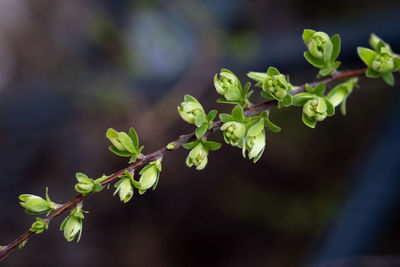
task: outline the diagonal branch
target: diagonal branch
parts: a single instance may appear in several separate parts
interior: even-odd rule
[[[174,146],[174,149],[169,149],[165,146],[158,150],[144,156],[128,166],[111,175],[101,183],[103,186],[111,183],[124,173],[125,170],[132,171],[145,165],[154,160],[162,158],[167,151],[171,151],[179,149],[184,144],[190,141],[194,141],[196,139],[195,132],[191,132],[191,133],[179,136],[177,139],[171,142]],[[326,78],[310,83],[310,85],[314,87],[319,84],[322,83],[326,84],[345,79],[355,77],[362,76],[365,74],[366,68],[358,69],[341,72],[336,72],[332,75]],[[29,230],[6,246],[0,246],[0,261],[4,260],[7,256],[15,250],[20,244],[24,244],[34,232],[30,231]],[[87,195],[78,194],[60,207],[44,219],[49,224],[52,220],[60,215],[85,198]],[[247,117],[259,114],[263,111],[271,109],[278,103],[274,100],[255,105],[250,107],[244,111],[244,116]],[[210,134],[219,130],[222,125],[222,121],[213,122],[212,128],[207,131],[204,136],[206,137]],[[295,87],[291,92],[292,96],[305,91],[305,85]]]

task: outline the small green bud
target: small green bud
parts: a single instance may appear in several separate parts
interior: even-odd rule
[[[182,119],[189,123],[194,124],[195,124],[197,117],[201,116],[202,117],[206,118],[204,110],[201,104],[193,97],[189,95],[185,95],[185,101],[181,103],[181,106],[178,106],[178,112]]]
[[[176,148],[176,146],[174,142],[172,142],[168,144],[167,147],[168,150],[172,150]]]
[[[222,69],[220,73],[219,74],[220,77],[218,79],[218,74],[215,74],[214,79],[214,85],[218,94],[224,96],[226,100],[240,103],[243,99],[242,92],[242,88],[239,79],[230,71],[226,69]]]
[[[47,222],[42,219],[38,217],[37,217],[35,222],[32,225],[29,230],[32,232],[36,232],[34,233],[39,234],[43,232],[43,231],[48,229],[48,225]]]
[[[186,159],[186,164],[188,167],[192,167],[190,166],[195,165],[197,170],[201,170],[204,169],[207,164],[208,160],[207,154],[208,156],[208,151],[201,142],[197,145],[197,146],[190,151]]]
[[[49,213],[57,209],[57,204],[51,201],[49,197],[48,196],[48,190],[46,187],[46,200],[38,196],[29,194],[23,194],[19,196],[19,199],[23,202],[20,202],[20,205],[24,207],[26,212],[30,214],[38,214],[47,212]]]
[[[253,160],[254,163],[258,161],[262,154],[265,149],[266,142],[265,139],[265,122],[264,118],[261,118],[249,128],[245,137],[240,145],[242,148],[243,157],[247,156],[246,155],[245,152],[248,151],[248,158]]]
[[[306,43],[306,44],[311,55],[319,59],[323,59],[324,58],[324,54],[328,53],[332,53],[332,48],[329,49],[328,47],[332,47],[333,46],[331,40],[327,34],[323,32],[315,32],[314,34],[309,37]],[[330,58],[330,54],[328,57]]]
[[[393,69],[394,65],[394,61],[393,56],[388,53],[381,53],[377,55],[376,55],[372,62],[371,66],[373,70],[380,73],[391,72]]]
[[[84,218],[83,212],[80,205],[78,203],[77,207],[72,210],[71,211],[70,215],[67,216],[62,223],[60,227],[60,231],[64,231],[64,236],[67,241],[70,242],[74,240],[76,236],[77,237],[77,241],[75,242],[79,242],[82,232],[82,225],[83,227],[82,221]]]
[[[133,173],[131,173],[127,171],[125,171],[124,175],[123,175],[118,178],[122,178],[113,186],[116,188],[114,195],[118,193],[121,201],[125,203],[127,203],[132,197],[134,193],[133,184]]]
[[[134,180],[133,181],[134,186],[138,189],[140,194],[144,194],[146,190],[152,187],[153,187],[153,191],[155,189],[158,183],[159,177],[161,170],[161,159],[151,162],[145,167],[139,173],[141,176],[138,182]]]
[[[86,195],[90,193],[91,192],[98,192],[102,190],[102,186],[99,181],[98,178],[96,181],[90,178],[84,174],[82,173],[76,173],[76,178],[78,182],[75,186],[75,190],[80,193],[84,195]]]
[[[346,100],[349,95],[350,95],[357,83],[358,79],[356,78],[352,78],[347,81],[336,86],[331,90],[327,96],[327,98],[334,108],[340,104],[342,104],[341,106],[342,114],[345,115],[346,111]]]
[[[233,146],[237,146],[238,145],[240,140],[245,136],[246,132],[246,127],[244,123],[242,123],[234,121],[231,121],[224,123],[221,128],[222,131],[224,131],[224,138],[226,142],[227,143]]]

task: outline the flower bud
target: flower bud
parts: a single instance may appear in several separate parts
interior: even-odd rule
[[[81,236],[82,230],[82,220],[84,216],[80,207],[76,207],[76,208],[72,210],[70,215],[65,218],[60,227],[60,231],[64,231],[64,236],[67,241],[70,242],[74,240],[76,236],[77,237],[77,241],[75,242],[79,242]]]
[[[38,217],[37,217],[35,222],[34,222],[29,230],[32,232],[36,232],[34,233],[39,234],[43,232],[43,231],[48,229],[48,225],[47,222],[42,219]]]
[[[288,96],[290,89],[290,87],[287,81],[285,76],[282,74],[278,74],[280,75],[268,76],[266,77],[262,85],[262,89],[266,92],[270,94],[271,96],[279,101],[282,101],[287,94]]]
[[[224,131],[224,138],[226,142],[227,143],[233,146],[237,146],[240,140],[245,136],[246,132],[246,128],[245,124],[238,122],[234,121],[230,121],[225,123],[224,123],[221,128],[222,131]]]
[[[238,78],[230,71],[225,69],[222,69],[220,73],[220,78],[218,78],[218,74],[215,74],[214,79],[214,85],[218,93],[226,98],[226,100],[231,101],[236,101],[240,102],[242,99],[242,92],[240,82]]]
[[[254,162],[255,162],[259,159],[265,148],[266,143],[265,140],[265,132],[263,129],[258,135],[254,136],[248,136],[246,139],[246,147],[248,151],[248,155],[249,159],[253,159],[254,157]]]
[[[159,159],[150,163],[140,171],[141,176],[138,182],[137,183],[134,179],[133,182],[134,186],[138,189],[139,189],[139,193],[142,194],[148,189],[152,187],[153,187],[153,191],[156,188],[161,170],[161,160]]]
[[[207,164],[208,160],[207,154],[208,156],[208,151],[201,142],[197,145],[197,146],[190,151],[186,159],[186,164],[188,167],[192,167],[190,166],[195,165],[197,170],[201,170],[204,169]]]
[[[51,201],[50,200],[47,193],[47,187],[46,190],[46,200],[38,196],[29,194],[23,194],[19,196],[19,199],[23,202],[20,202],[20,205],[24,207],[26,212],[32,214],[38,214],[48,212],[50,212],[57,209],[57,204]]]
[[[204,116],[205,118],[205,113],[203,108],[201,104],[194,98],[188,95],[185,96],[185,101],[181,103],[181,106],[178,106],[178,112],[182,119],[189,123],[194,124],[196,120],[196,117],[200,116]]]
[[[324,120],[327,116],[327,106],[325,100],[320,97],[316,97],[306,102],[303,107],[303,113],[309,117],[310,118],[314,118],[318,121],[320,121]]]
[[[125,203],[127,203],[132,197],[134,193],[134,191],[132,181],[130,178],[123,178],[114,185],[114,186],[116,189],[114,193],[114,195],[118,193],[121,201]]]
[[[323,32],[316,32],[308,39],[306,44],[311,55],[319,59],[324,59],[324,54],[329,52],[332,53],[332,50],[328,51],[329,50],[325,48],[328,46],[332,47],[333,46],[331,40],[327,34]],[[330,58],[330,54],[329,57],[327,58]]]
[[[81,173],[76,173],[76,178],[78,181],[78,182],[75,186],[75,190],[80,193],[84,195],[86,195],[93,191],[93,192],[97,192],[101,191],[102,187],[100,183],[86,176],[85,174]]]
[[[379,53],[381,54],[377,54],[373,60],[371,66],[374,71],[381,73],[389,72],[393,70],[394,66],[394,61],[393,56],[388,53]]]

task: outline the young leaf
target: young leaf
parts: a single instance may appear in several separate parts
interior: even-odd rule
[[[211,141],[202,141],[202,143],[204,146],[205,147],[209,150],[214,151],[220,149],[221,145],[220,143]]]
[[[376,52],[370,49],[361,47],[357,47],[357,52],[359,56],[369,68],[370,67],[372,66],[372,62],[375,57],[377,54]]]
[[[131,153],[127,151],[120,151],[116,148],[113,146],[109,146],[108,149],[115,154],[119,156],[125,157],[129,157],[132,156],[132,153]]]
[[[207,121],[211,121],[215,118],[217,114],[217,110],[212,110],[208,113],[207,117]]]
[[[332,61],[335,61],[337,58],[340,52],[341,47],[341,43],[340,36],[337,34],[336,34],[331,37],[331,41],[333,45],[332,55],[331,57]]]
[[[237,105],[232,111],[232,116],[234,120],[239,122],[243,121],[244,117],[243,112],[243,108],[239,105]]]
[[[319,59],[312,56],[310,52],[306,51],[305,53],[304,51],[304,56],[307,61],[312,65],[318,68],[322,68],[324,65],[324,63],[322,59]]]
[[[387,73],[383,73],[382,76],[383,79],[388,85],[393,86],[394,86],[394,77],[392,73],[390,72],[385,72]]]
[[[267,71],[267,75],[270,76],[276,76],[280,74],[280,73],[277,69],[273,67],[269,67]]]
[[[127,150],[133,154],[136,154],[137,152],[129,135],[124,132],[120,132],[119,134],[118,132],[118,137],[120,141],[122,144],[126,149]]]
[[[302,115],[302,119],[305,125],[306,125],[311,128],[315,128],[316,122],[317,122],[316,118],[313,117],[313,118],[308,117],[304,112]]]
[[[219,114],[219,117],[221,121],[226,122],[235,120],[232,118],[234,117],[228,114],[222,113],[223,114]]]
[[[138,150],[139,144],[139,142],[137,134],[135,130],[133,130],[135,129],[131,127],[129,130],[129,135],[131,139],[136,150]]]
[[[196,136],[198,139],[202,137],[207,130],[208,129],[208,125],[207,124],[203,124],[203,125],[197,128],[195,132]]]

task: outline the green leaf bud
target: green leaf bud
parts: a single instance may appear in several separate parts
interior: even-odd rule
[[[248,158],[250,159],[254,159],[253,161],[254,163],[258,161],[262,154],[265,149],[266,142],[265,139],[265,131],[263,128],[261,132],[260,132],[256,135],[255,136],[247,135],[245,141],[245,146],[244,148],[248,150]]]
[[[242,89],[239,79],[230,71],[226,69],[222,69],[219,75],[220,76],[218,79],[218,74],[215,74],[214,79],[214,85],[218,94],[223,95],[226,99],[226,100],[235,102],[239,103],[243,102]]]
[[[237,146],[238,145],[240,140],[246,135],[246,127],[244,123],[242,123],[234,121],[231,121],[224,123],[221,128],[222,132],[223,130],[224,139],[227,143],[233,146]]]
[[[111,128],[107,130],[106,136],[110,141],[114,145],[109,147],[110,151],[119,156],[126,157],[130,157],[130,163],[135,161],[143,148],[143,146],[139,148],[139,142],[138,137],[136,131],[130,127],[129,134],[122,132],[118,132]]]
[[[393,70],[394,66],[394,61],[393,56],[388,53],[379,53],[381,54],[376,55],[372,61],[371,66],[371,68],[375,71],[379,73],[391,72]]]
[[[67,241],[70,242],[74,240],[77,236],[77,241],[75,242],[79,242],[82,232],[82,225],[83,227],[82,221],[84,218],[83,212],[81,209],[81,205],[78,204],[77,207],[72,210],[71,211],[70,215],[67,216],[62,223],[60,227],[60,231],[64,231],[64,236]]]
[[[206,118],[204,110],[201,104],[193,97],[189,95],[185,95],[185,101],[181,103],[181,106],[178,106],[178,112],[182,119],[189,123],[194,124],[195,124],[196,118],[200,116]]]
[[[42,219],[38,217],[37,217],[35,222],[32,225],[29,230],[32,232],[36,232],[34,233],[39,234],[43,232],[43,231],[48,229],[48,225],[47,222]]]
[[[133,181],[134,186],[138,189],[139,189],[139,193],[142,194],[148,189],[152,187],[153,187],[153,191],[155,189],[158,183],[159,177],[161,170],[161,159],[151,162],[145,167],[139,173],[141,176],[138,182],[134,180]]]
[[[276,99],[280,102],[285,106],[289,106],[292,102],[292,98],[289,93],[292,87],[287,80],[285,75],[279,73],[278,69],[271,67],[269,67],[266,75],[262,83],[262,88],[265,93],[272,98]]]
[[[121,176],[120,178],[121,178],[114,186],[116,189],[113,195],[117,194],[118,192],[121,201],[125,203],[127,203],[132,197],[134,193],[133,184],[133,175],[132,175],[128,172],[128,174],[127,175],[125,170],[125,175]]]
[[[80,193],[84,195],[86,195],[90,193],[91,192],[98,192],[102,190],[102,187],[100,183],[101,180],[95,180],[89,177],[82,173],[76,173],[76,178],[78,182],[79,183],[75,184],[75,190]],[[98,178],[101,179],[103,178]]]
[[[57,209],[57,204],[51,201],[49,197],[48,196],[48,190],[46,187],[46,200],[38,196],[30,194],[23,194],[19,196],[20,201],[21,199],[20,205],[24,207],[26,212],[30,214],[37,214],[49,212],[53,211]]]
[[[207,164],[208,160],[208,151],[202,143],[200,142],[197,146],[190,151],[186,159],[186,165],[189,167],[195,165],[197,170],[201,170],[204,169]]]
[[[331,90],[327,96],[327,98],[331,104],[335,107],[341,104],[341,110],[343,115],[345,115],[346,111],[346,102],[347,98],[351,93],[353,90],[354,86],[356,86],[358,79],[356,78],[352,78],[347,81],[336,86]]]
[[[312,35],[308,36],[306,40],[304,40],[308,48],[308,49],[312,56],[319,59],[324,59],[325,62],[329,61],[331,57],[333,48],[333,44],[332,44],[331,40],[327,34],[323,32],[314,32]]]

